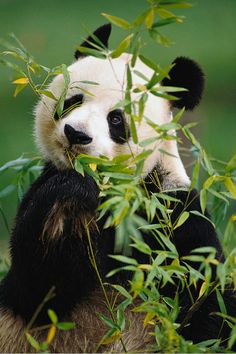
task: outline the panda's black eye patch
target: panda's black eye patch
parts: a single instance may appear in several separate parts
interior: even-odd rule
[[[119,144],[123,144],[129,139],[130,135],[130,133],[128,125],[125,120],[124,114],[120,109],[116,109],[108,113],[107,119],[109,128],[109,130],[110,136],[113,141]]]
[[[54,116],[55,121],[56,120],[58,120],[60,118],[63,118],[64,116],[75,108],[79,106],[83,103],[83,98],[84,98],[83,94],[77,94],[65,100],[64,103],[62,115],[59,117],[59,116],[56,110]]]

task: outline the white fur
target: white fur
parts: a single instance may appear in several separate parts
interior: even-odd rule
[[[52,161],[59,168],[65,168],[69,166],[68,153],[69,145],[64,133],[64,124],[70,124],[74,129],[83,131],[93,138],[91,143],[81,148],[77,145],[73,147],[72,152],[76,155],[83,153],[97,156],[104,155],[111,158],[119,154],[130,153],[130,148],[135,156],[144,150],[130,139],[129,144],[118,144],[113,142],[109,135],[107,116],[116,104],[124,98],[126,83],[126,65],[131,59],[130,54],[124,54],[116,59],[100,59],[90,56],[80,59],[67,68],[70,74],[70,83],[67,98],[81,92],[78,86],[90,92],[93,96],[85,95],[85,100],[81,106],[74,109],[63,118],[56,121],[52,118],[56,102],[52,99],[44,96],[38,104],[36,108],[35,133],[37,143],[46,159]],[[163,187],[185,186],[189,184],[189,180],[187,176],[178,152],[176,140],[158,140],[146,148],[154,150],[147,159],[144,168],[144,175],[147,175],[158,163],[168,174],[168,180]],[[160,125],[171,121],[171,114],[170,105],[168,101],[150,94],[145,107],[144,116]],[[157,136],[155,131],[147,123],[144,117],[141,123],[137,123],[137,130],[139,141]],[[64,79],[62,75],[58,75],[49,86],[49,90],[59,99],[64,87]],[[137,59],[135,69],[143,73],[146,77],[151,78],[153,71]],[[142,79],[133,72],[132,77],[134,86],[145,83]],[[80,81],[95,81],[100,85],[88,85]],[[160,148],[175,156],[175,158],[159,152]],[[136,100],[140,97],[140,93],[132,94],[132,100]]]

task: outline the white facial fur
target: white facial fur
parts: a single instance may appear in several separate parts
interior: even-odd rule
[[[70,82],[67,98],[80,93],[84,94],[84,101],[81,106],[74,109],[61,119],[55,121],[53,117],[55,106],[55,101],[49,97],[43,96],[36,108],[35,133],[37,143],[46,160],[52,161],[59,169],[71,167],[66,151],[70,147],[64,132],[65,123],[71,125],[74,129],[83,131],[93,139],[91,143],[82,147],[78,145],[73,146],[73,154],[85,153],[96,156],[103,155],[111,158],[120,154],[130,153],[130,148],[134,155],[142,152],[142,148],[129,140],[129,144],[117,144],[110,137],[107,116],[116,104],[123,99],[126,86],[126,65],[131,59],[131,55],[123,54],[119,58],[110,60],[106,59],[100,59],[90,56],[80,59],[68,67]],[[185,186],[189,184],[189,180],[187,176],[178,152],[176,140],[158,140],[146,148],[154,150],[147,159],[144,168],[144,175],[148,174],[157,164],[169,174],[164,183],[165,187]],[[171,121],[171,114],[170,105],[168,101],[150,94],[145,107],[144,115],[154,122],[160,125]],[[138,137],[140,141],[156,136],[156,132],[143,119],[141,124],[137,124]],[[48,89],[59,99],[64,87],[64,79],[62,75],[58,75],[52,82]],[[151,78],[153,71],[137,59],[135,69],[143,73],[146,77]],[[133,72],[132,75],[133,85],[144,84],[143,80]],[[81,81],[96,81],[99,85],[82,84]],[[90,92],[93,96],[87,95],[79,90],[79,86]],[[171,157],[160,152],[160,148],[175,156]],[[140,94],[133,94],[132,99],[137,99]]]

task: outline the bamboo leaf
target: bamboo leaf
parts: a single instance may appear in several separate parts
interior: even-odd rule
[[[56,101],[58,100],[51,91],[45,90],[37,90],[38,93],[42,95],[44,95]]]
[[[55,336],[56,332],[56,326],[54,325],[52,325],[49,330],[47,335],[46,342],[48,344],[50,344],[53,340]]]
[[[58,320],[58,318],[55,312],[51,309],[48,310],[48,315],[53,324],[57,324]]]
[[[230,160],[227,165],[226,167],[226,171],[229,172],[235,169],[236,169],[236,153]]]
[[[202,189],[200,192],[200,202],[201,210],[203,214],[205,213],[207,198],[207,196],[206,189]]]
[[[132,114],[130,117],[130,129],[132,138],[134,143],[137,144],[138,142],[138,137],[136,128],[134,118]]]
[[[61,322],[57,323],[56,327],[61,330],[70,330],[75,328],[75,323],[71,322]]]
[[[29,83],[29,79],[26,77],[22,77],[24,78],[20,78],[13,81],[13,84],[22,85],[27,85]]]
[[[234,184],[232,179],[229,177],[225,177],[224,182],[225,185],[228,190],[233,197],[236,198],[236,188],[235,184]]]
[[[154,9],[152,8],[150,8],[146,15],[145,20],[146,27],[149,29],[152,27],[154,19]]]
[[[138,264],[136,260],[132,258],[126,256],[118,255],[110,255],[110,257],[120,262],[133,265],[137,265]]]
[[[111,53],[111,56],[113,59],[118,57],[130,46],[131,40],[134,34],[133,33],[129,35],[121,41],[117,48]]]
[[[201,286],[199,293],[198,298],[199,299],[204,295],[207,290],[209,285],[208,282],[204,281]]]
[[[117,26],[122,28],[124,29],[128,29],[132,28],[132,25],[127,21],[119,17],[107,14],[108,13],[101,13],[102,17],[103,16],[109,21]]]
[[[27,339],[31,346],[37,351],[41,350],[40,349],[40,346],[38,342],[28,333],[25,333]]]
[[[180,215],[180,216],[177,223],[174,227],[174,229],[175,229],[181,226],[189,217],[189,212],[185,211]]]
[[[27,87],[28,84],[20,84],[18,85],[17,85],[13,96],[15,97],[26,87]]]

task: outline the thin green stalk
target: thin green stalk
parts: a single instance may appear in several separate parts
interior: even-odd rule
[[[214,291],[218,284],[218,282],[216,279],[204,294],[203,294],[201,298],[194,303],[189,309],[185,317],[177,330],[177,333],[181,333],[181,332],[186,325],[187,325],[189,321],[197,310],[198,310],[205,301],[210,294],[211,293]]]
[[[25,328],[24,332],[23,333],[19,340],[18,345],[18,352],[21,352],[21,347],[24,340],[25,334],[29,331],[30,331],[37,317],[41,311],[43,307],[50,299],[54,297],[54,294],[55,286],[53,286],[46,295],[42,302],[39,305],[36,309],[31,319]]]
[[[2,217],[3,221],[8,233],[10,234],[10,227],[9,227],[7,219],[3,210],[0,204],[0,213]]]
[[[96,260],[93,249],[92,245],[90,232],[89,229],[89,224],[87,224],[86,227],[87,234],[89,246],[89,248],[92,264],[94,268],[100,284],[104,295],[106,304],[111,316],[113,322],[116,323],[116,319],[115,319],[111,305],[107,295],[106,290],[103,283],[102,279],[97,266]],[[124,351],[126,354],[127,350],[123,341],[122,337],[120,339]]]

